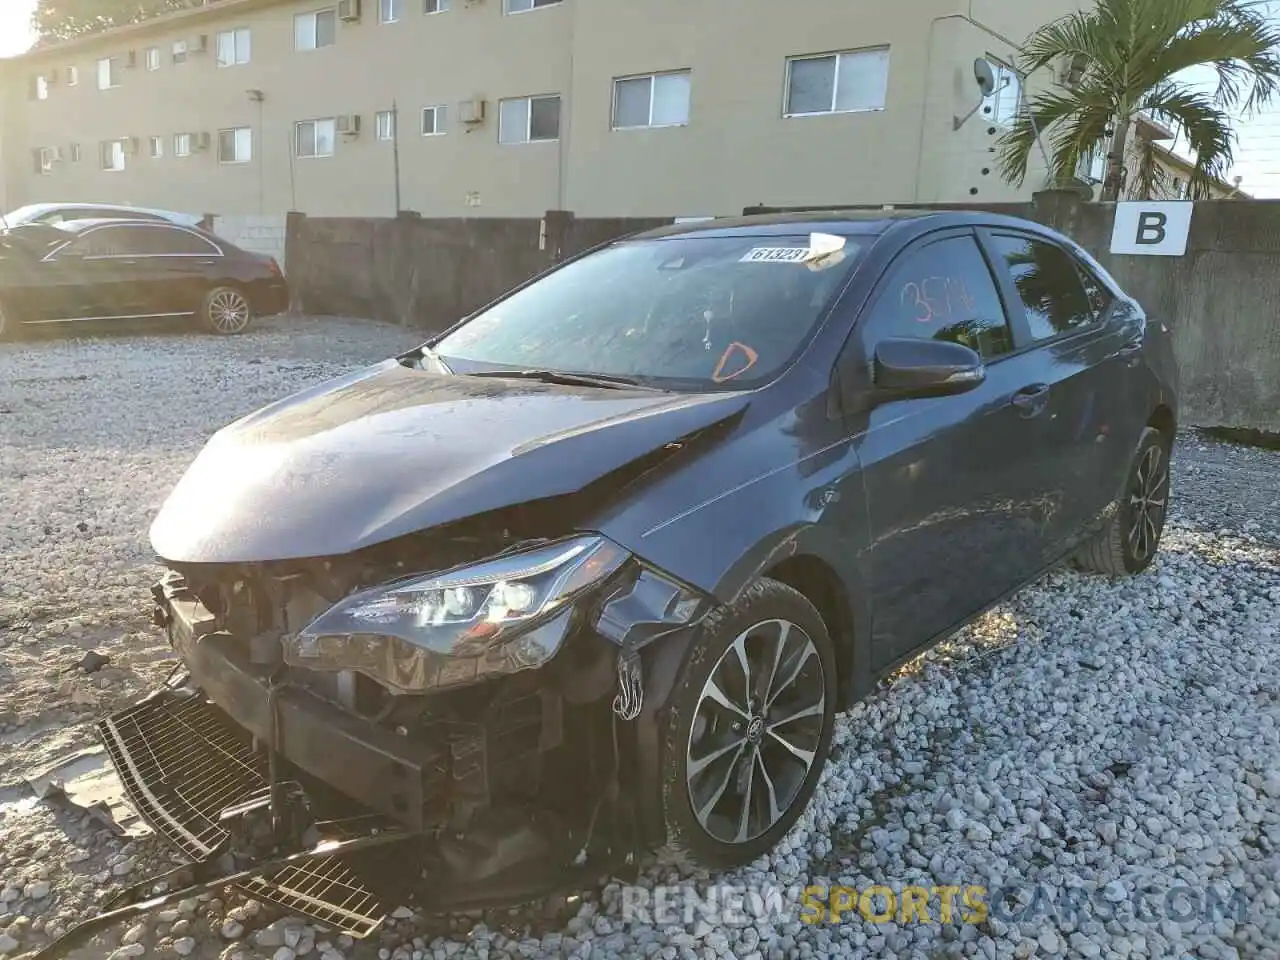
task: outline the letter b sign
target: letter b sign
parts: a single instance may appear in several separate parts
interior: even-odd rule
[[[1172,202],[1123,202],[1117,204],[1111,247],[1112,254],[1148,256],[1185,256],[1194,206],[1192,202],[1176,201]]]

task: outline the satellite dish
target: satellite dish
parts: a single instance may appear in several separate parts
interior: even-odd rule
[[[990,62],[984,58],[977,58],[974,62],[974,77],[984,99],[992,95],[996,89],[996,73]]]

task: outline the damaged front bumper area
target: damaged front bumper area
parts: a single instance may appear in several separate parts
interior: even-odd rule
[[[272,856],[306,850],[335,823],[404,835],[392,859],[378,850],[349,857],[319,856],[238,883],[249,893],[358,937],[369,936],[398,902],[439,913],[516,905],[589,884],[634,862],[644,843],[635,805],[655,784],[640,782],[634,744],[644,691],[641,653],[657,641],[673,641],[698,625],[712,601],[610,545],[584,554],[572,568],[539,562],[583,538],[498,555],[500,580],[474,564],[446,572],[333,591],[332,577],[303,569],[170,571],[154,589],[157,619],[189,675],[99,724],[99,733],[136,809],[165,840],[193,861],[208,861],[237,843],[236,811],[265,806],[270,814]]]

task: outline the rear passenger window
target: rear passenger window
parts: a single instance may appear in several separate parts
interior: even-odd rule
[[[931,338],[959,343],[976,350],[983,358],[990,359],[1012,351],[1013,343],[997,289],[986,261],[974,238],[967,236],[958,236],[931,242],[910,251],[893,267],[871,314],[882,327],[876,333],[885,337]]]
[[[1018,235],[997,234],[992,237],[995,247],[1011,275],[1018,294],[1024,306],[1032,338],[1038,342],[1093,324],[1097,317],[1094,301],[1087,292],[1075,259],[1057,245]]]

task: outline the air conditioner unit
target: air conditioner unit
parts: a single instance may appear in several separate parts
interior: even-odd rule
[[[125,156],[137,156],[139,148],[139,139],[135,137],[121,139],[122,150]]]
[[[467,125],[474,125],[482,123],[485,119],[486,107],[486,100],[479,98],[472,99],[460,102],[458,106],[458,121]]]
[[[205,53],[209,48],[209,38],[207,34],[203,34],[194,38],[188,45],[189,52],[194,53]]]
[[[51,86],[56,84],[59,79],[59,71],[55,68],[46,73],[43,78],[46,84]]]
[[[362,8],[361,0],[339,0],[338,7],[338,15],[341,20],[345,22],[358,22],[361,18],[362,13],[361,6]]]
[[[53,162],[59,162],[63,161],[64,157],[62,149],[59,147],[55,146],[48,149],[48,158]]]
[[[128,68],[136,68],[138,64],[138,55],[136,50],[129,50],[125,59],[125,63]]]
[[[193,132],[190,134],[192,151],[209,151],[211,144],[211,135],[207,132]]]
[[[1080,84],[1088,67],[1088,57],[1083,54],[1076,54],[1059,61],[1056,80],[1059,84],[1070,89],[1074,89]]]
[[[337,132],[346,136],[351,137],[358,136],[361,130],[361,116],[357,114],[338,116],[335,122],[335,127]]]

